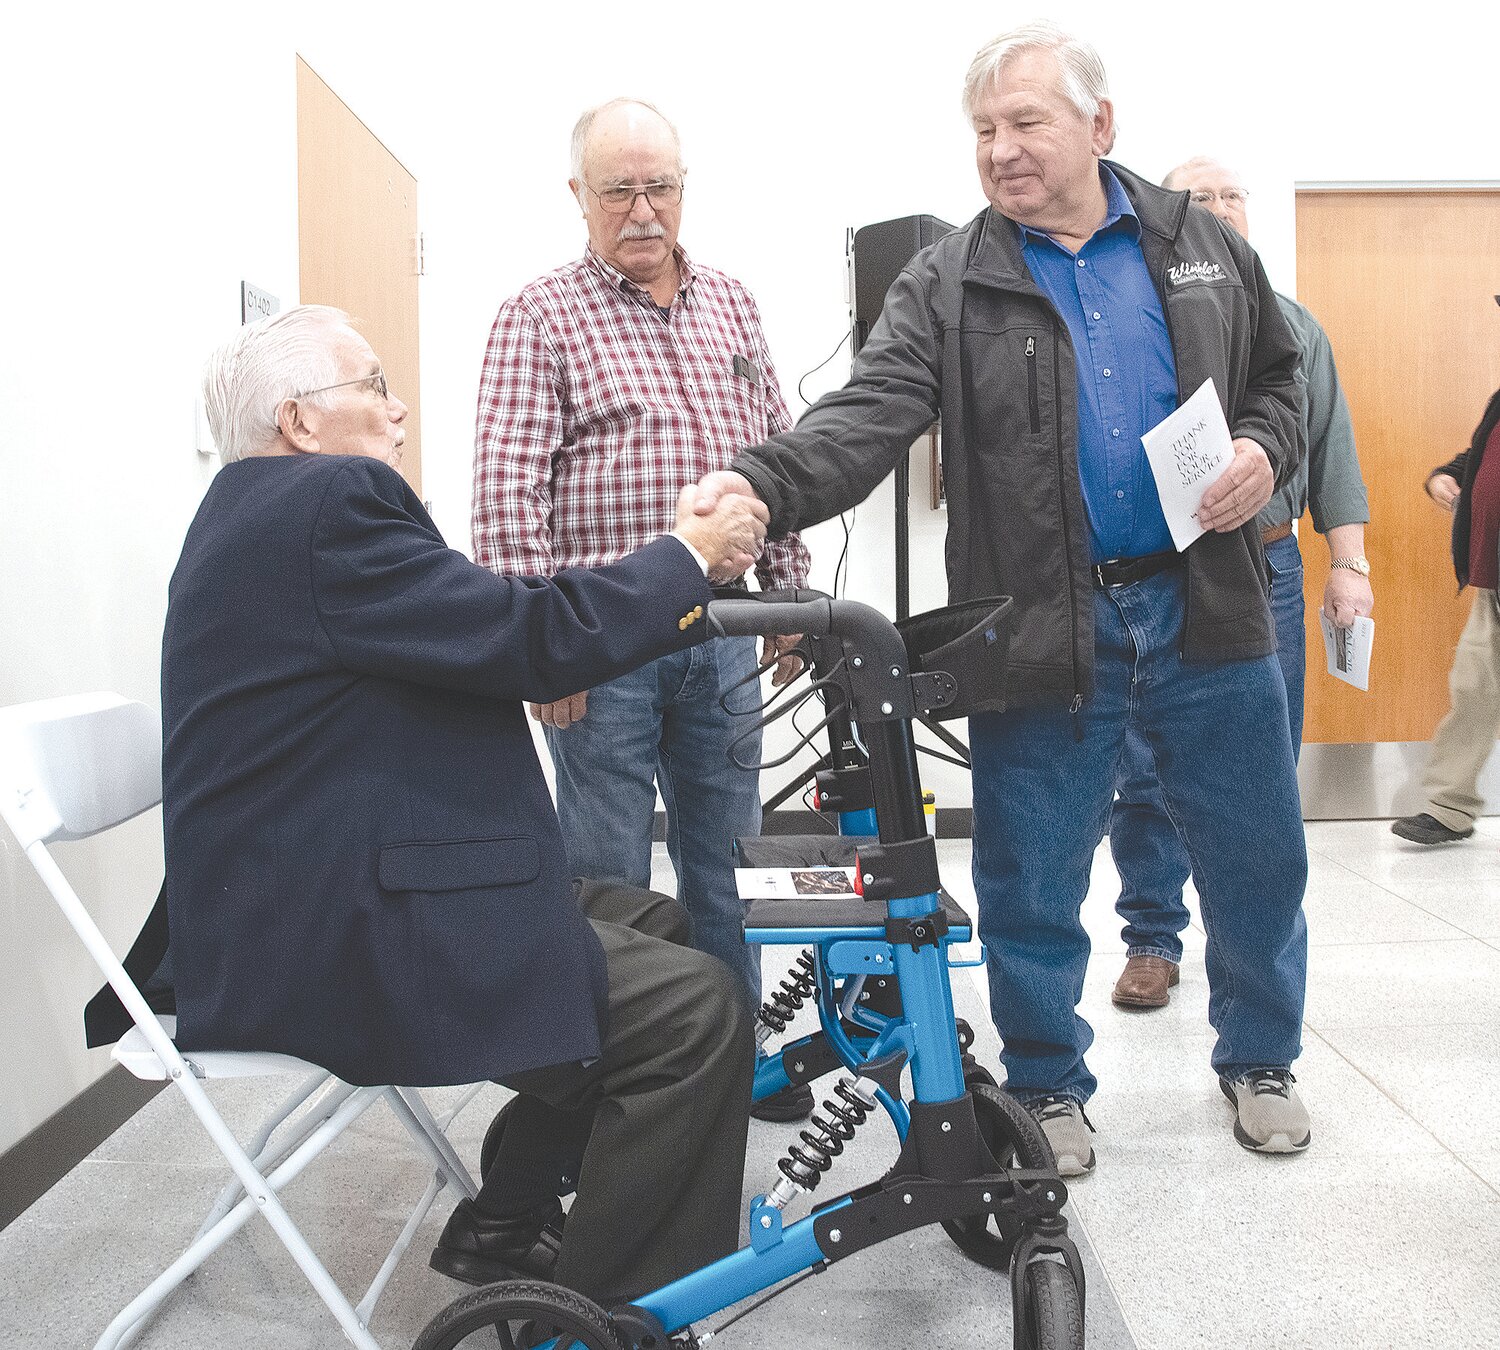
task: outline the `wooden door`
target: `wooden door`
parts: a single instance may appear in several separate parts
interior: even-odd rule
[[[1451,517],[1428,500],[1422,486],[1429,471],[1467,446],[1488,398],[1500,383],[1500,190],[1305,190],[1297,192],[1297,297],[1320,319],[1330,338],[1350,406],[1372,515],[1365,537],[1373,571],[1375,638],[1368,694],[1328,677],[1318,614],[1328,570],[1328,551],[1306,515],[1299,528],[1306,568],[1308,662],[1305,743],[1427,741],[1449,706],[1447,677],[1456,640],[1468,614],[1469,594],[1458,597],[1449,548]]]
[[[301,302],[334,305],[348,312],[381,361],[391,388],[409,407],[401,471],[416,492],[421,494],[421,456],[418,317],[419,247],[416,180],[299,55],[297,59],[298,188]]]

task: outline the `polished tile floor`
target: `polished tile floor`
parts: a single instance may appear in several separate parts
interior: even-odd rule
[[[1101,1085],[1088,1110],[1096,1129],[1097,1173],[1072,1185],[1073,1204],[1138,1345],[1156,1350],[1306,1347],[1500,1346],[1500,1295],[1494,1253],[1500,1249],[1500,1139],[1493,1127],[1500,1101],[1500,821],[1491,819],[1466,844],[1429,850],[1395,839],[1385,822],[1309,823],[1309,983],[1299,1085],[1313,1116],[1314,1143],[1304,1156],[1269,1159],[1240,1150],[1231,1137],[1232,1113],[1208,1067],[1207,989],[1196,909],[1180,980],[1169,1008],[1144,1014],[1115,1010],[1108,998],[1123,957],[1113,903],[1118,883],[1106,848],[1098,854],[1084,920],[1095,944],[1080,1010],[1097,1031],[1089,1058]],[[945,873],[957,884],[963,867]]]
[[[1429,852],[1393,839],[1382,821],[1309,825],[1311,953],[1305,1053],[1297,1068],[1315,1122],[1312,1150],[1289,1160],[1251,1156],[1232,1142],[1231,1115],[1210,1071],[1201,928],[1190,929],[1181,983],[1165,1011],[1127,1015],[1108,1004],[1121,959],[1109,854],[1101,850],[1084,918],[1096,945],[1080,1009],[1097,1031],[1090,1061],[1102,1085],[1091,1106],[1099,1171],[1073,1184],[1071,1214],[1089,1266],[1089,1346],[1112,1349],[1500,1346],[1500,1303],[1493,1255],[1500,1249],[1500,1142],[1489,1125],[1500,1098],[1500,821],[1488,820],[1469,844]],[[213,1152],[175,1094],[163,1094],[0,1235],[0,1347],[89,1347],[118,1308],[186,1243],[219,1180]],[[1001,1280],[964,1260],[936,1229],[885,1243],[794,1289],[722,1334],[724,1348],[1009,1344],[1008,1296]],[[255,1223],[218,1254],[139,1342],[145,1350],[339,1346],[343,1338],[264,1227]],[[347,1290],[363,1290],[426,1177],[378,1108],[288,1193],[290,1206]],[[381,1346],[404,1347],[459,1288],[427,1269],[423,1259],[449,1205],[441,1198],[374,1316]],[[895,1145],[887,1125],[868,1126],[826,1185],[845,1189],[880,1171]],[[768,1189],[789,1127],[753,1124],[745,1194]],[[956,973],[955,1003],[981,1034],[976,1052],[993,1063],[997,1045],[975,971]],[[234,1125],[251,1126],[274,1094],[264,1085],[215,1085],[214,1095]],[[502,1092],[491,1088],[454,1127],[454,1139],[469,1159]],[[968,844],[944,840],[940,849],[950,890],[967,900]]]

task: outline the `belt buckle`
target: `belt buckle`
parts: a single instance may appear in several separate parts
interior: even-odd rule
[[[1119,561],[1114,559],[1091,565],[1095,581],[1099,588],[1107,590],[1115,587],[1118,583],[1106,580],[1105,569],[1112,566]]]

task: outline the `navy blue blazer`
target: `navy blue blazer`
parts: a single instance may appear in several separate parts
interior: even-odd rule
[[[497,577],[450,548],[399,474],[369,457],[258,457],[226,466],[214,479],[190,529],[170,586],[163,650],[164,818],[168,907],[181,1047],[284,1051],[324,1066],[352,1084],[461,1084],[598,1055],[605,1002],[604,954],[576,901],[554,812],[521,701],[551,702],[703,639],[709,587],[687,548],[666,536],[612,566],[543,578]]]

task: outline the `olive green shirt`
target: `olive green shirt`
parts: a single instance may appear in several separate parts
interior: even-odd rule
[[[1300,348],[1301,364],[1296,380],[1302,395],[1301,418],[1307,446],[1307,455],[1258,516],[1258,524],[1264,529],[1299,519],[1310,505],[1314,529],[1322,535],[1341,525],[1369,523],[1368,500],[1357,457],[1351,419],[1327,335],[1313,315],[1298,302],[1276,292],[1276,298]]]

